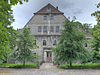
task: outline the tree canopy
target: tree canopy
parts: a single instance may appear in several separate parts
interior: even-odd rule
[[[35,38],[34,38],[32,34],[31,36],[31,32],[30,29],[25,27],[25,29],[24,27],[21,33],[21,30],[19,36],[18,34],[17,45],[17,49],[15,53],[16,53],[16,59],[24,63],[22,64],[25,65],[25,62],[28,61],[32,61],[35,59],[33,58],[37,56],[32,53],[32,49],[37,48],[36,44],[35,43]]]
[[[0,60],[8,62],[6,60],[8,59],[5,59],[9,56],[6,56],[10,53],[9,52],[13,51],[11,50],[14,46],[15,40],[12,39],[15,39],[16,32],[11,25],[12,22],[14,22],[13,14],[13,10],[10,8],[14,5],[17,5],[19,2],[21,4],[25,1],[27,2],[29,0],[4,0],[0,0]]]
[[[94,54],[94,60],[99,60],[100,58],[100,10],[98,11],[97,11],[91,14],[93,15],[91,16],[95,16],[96,17],[97,25],[94,25],[94,28],[91,29],[92,38],[91,41],[92,45],[90,46],[93,48]],[[97,8],[100,8],[100,2],[97,6]]]
[[[67,19],[65,22],[63,28],[64,26],[64,30],[61,31],[61,36],[58,41],[58,43],[56,47],[56,48],[53,49],[55,55],[55,59],[57,62],[66,63],[66,62],[70,64],[70,66],[72,66],[72,62],[79,59],[86,60],[84,59],[88,60],[88,56],[89,52],[84,48],[84,44],[85,36],[83,32],[81,31],[77,25],[77,23],[73,21],[71,21]]]

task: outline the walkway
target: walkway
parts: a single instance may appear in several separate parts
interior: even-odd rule
[[[96,70],[86,69],[74,70],[76,69],[68,70],[59,69],[51,63],[45,63],[41,65],[40,69],[8,69],[6,68],[2,69],[4,68],[0,69],[0,75],[100,75],[100,70]]]

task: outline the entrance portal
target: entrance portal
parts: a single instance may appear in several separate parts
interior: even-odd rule
[[[47,54],[46,58],[47,56],[47,62],[52,62],[52,52],[51,51],[47,51],[46,55]]]

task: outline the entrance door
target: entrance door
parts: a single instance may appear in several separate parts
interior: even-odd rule
[[[49,51],[47,53],[47,62],[52,62],[52,53],[53,52]]]

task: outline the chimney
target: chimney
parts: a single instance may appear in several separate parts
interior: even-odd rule
[[[58,10],[58,6],[56,6],[57,11]]]

